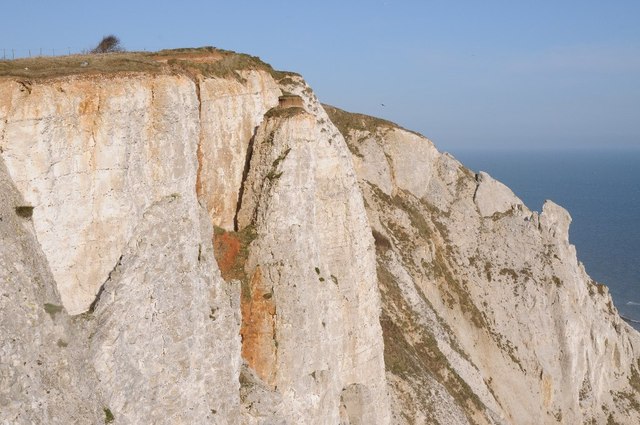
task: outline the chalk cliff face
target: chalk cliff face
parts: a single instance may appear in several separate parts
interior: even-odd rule
[[[322,106],[300,76],[277,72],[252,58],[210,50],[139,56],[151,71],[59,75],[53,78],[0,77],[0,291],[0,423],[229,423],[233,424],[542,423],[637,423],[640,398],[639,336],[619,318],[606,288],[589,279],[568,240],[569,213],[549,201],[540,215],[531,211],[505,186],[483,173],[476,175],[422,137],[386,122]],[[287,93],[288,103],[278,107],[278,97]]]
[[[638,333],[618,317],[607,288],[592,281],[576,258],[575,248],[568,242],[569,213],[549,200],[540,214],[530,211],[508,188],[485,173],[474,174],[449,155],[437,152],[431,141],[383,121],[328,108],[331,117],[345,135],[352,152],[376,242],[379,284],[383,302],[382,322],[388,381],[398,423],[437,421],[441,423],[606,423],[610,418],[617,423],[636,423],[639,419]]]
[[[15,81],[3,81],[0,85],[3,145],[3,158],[25,203],[35,207],[33,221],[37,237],[47,258],[63,302],[69,313],[76,314],[87,310],[113,268],[147,208],[166,195],[193,193],[195,178],[198,125],[198,104],[193,83],[186,77],[170,77],[120,76],[111,78],[68,79],[26,87]]]

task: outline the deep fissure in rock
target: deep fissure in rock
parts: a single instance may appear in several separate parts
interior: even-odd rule
[[[249,173],[251,160],[253,155],[254,144],[257,131],[259,125],[254,128],[253,134],[248,143],[247,152],[245,156],[245,162],[242,175],[241,183],[239,188],[238,195],[234,217],[233,222],[234,227],[234,231],[239,232],[238,216],[242,206],[242,201],[244,193],[245,185]]]

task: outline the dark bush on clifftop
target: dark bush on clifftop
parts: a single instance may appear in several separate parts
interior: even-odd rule
[[[95,48],[91,50],[91,53],[102,53],[119,52],[124,51],[124,48],[121,46],[119,38],[114,35],[105,36]]]

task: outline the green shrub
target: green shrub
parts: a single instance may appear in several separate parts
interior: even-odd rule
[[[104,407],[103,409],[105,416],[105,418],[104,423],[107,424],[113,423],[115,419],[114,415],[108,407]]]

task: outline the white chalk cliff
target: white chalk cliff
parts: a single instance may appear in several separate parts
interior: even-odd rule
[[[0,424],[427,424],[640,423],[640,336],[619,317],[606,287],[590,280],[568,239],[569,213],[549,200],[540,214],[530,211],[508,188],[485,173],[475,174],[421,136],[384,121],[321,105],[300,75],[278,72],[255,58],[214,49],[189,49],[148,54],[122,54],[62,60],[58,70],[39,70],[37,59],[24,66],[0,68]]]

